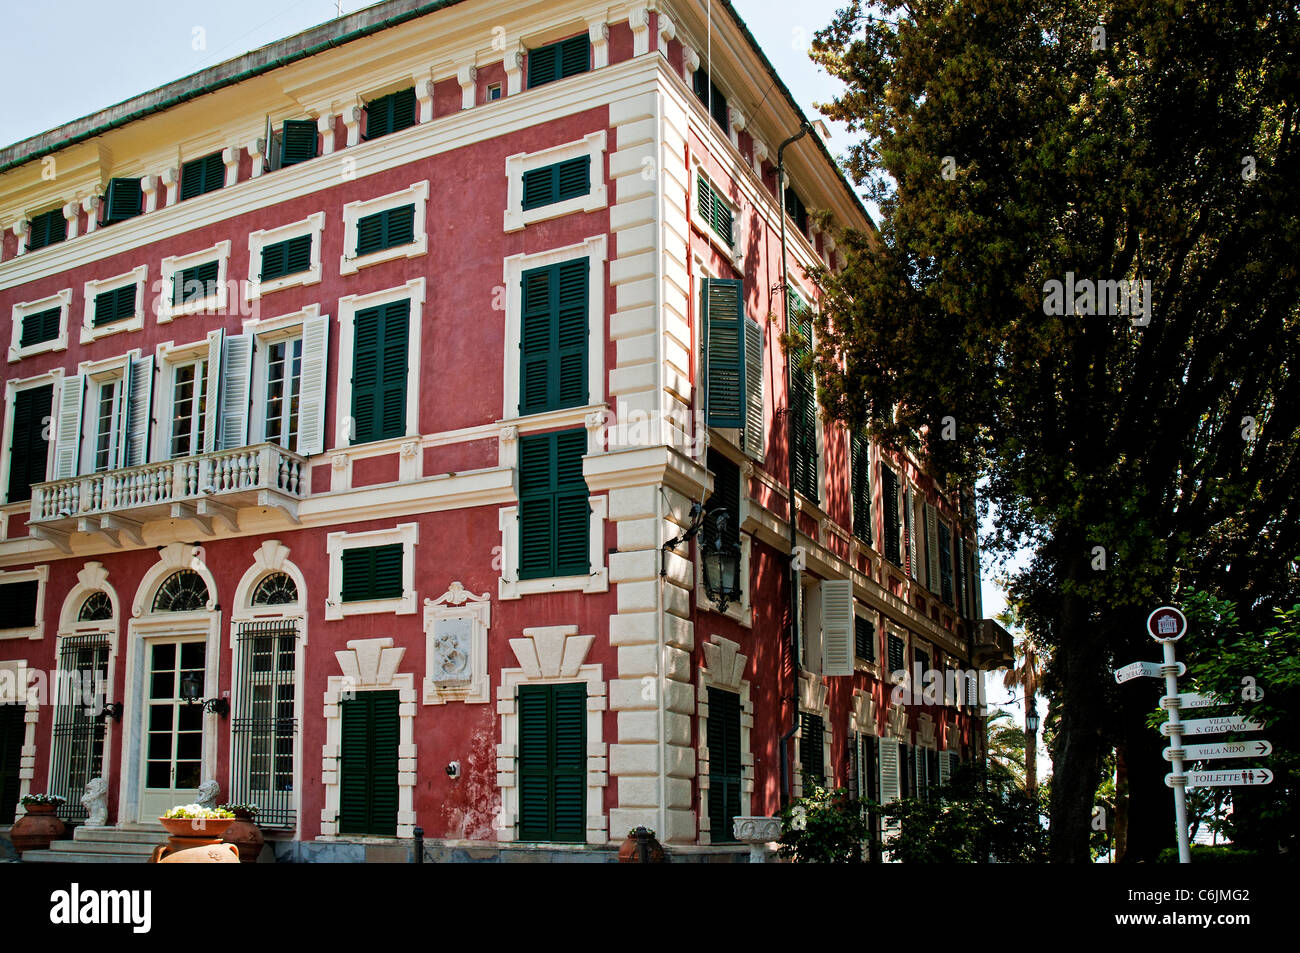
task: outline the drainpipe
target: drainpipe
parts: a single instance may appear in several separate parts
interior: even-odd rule
[[[794,552],[797,544],[797,530],[794,483],[794,441],[795,427],[792,403],[792,366],[788,359],[785,386],[787,429],[787,478],[786,482],[788,511],[790,611],[790,632],[789,639],[792,679],[790,700],[791,706],[791,722],[789,730],[782,736],[780,748],[781,786],[781,805],[786,807],[792,796],[792,770],[789,753],[789,745],[799,726],[798,697],[800,667],[799,654],[799,616],[800,572],[796,569]],[[788,284],[786,236],[784,201],[784,150],[810,132],[812,127],[805,121],[798,132],[785,140],[778,146],[777,181],[777,202],[780,221],[781,273],[780,292],[786,332],[790,329],[787,288]]]

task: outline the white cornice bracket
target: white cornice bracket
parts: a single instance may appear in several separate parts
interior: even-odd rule
[[[474,65],[463,65],[457,69],[457,79],[462,91],[462,110],[470,109],[475,105],[477,70]]]
[[[603,20],[589,21],[588,30],[592,55],[592,69],[598,69],[608,66],[608,39],[609,33],[607,23]]]

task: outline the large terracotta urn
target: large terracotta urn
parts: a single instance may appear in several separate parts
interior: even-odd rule
[[[630,831],[626,839],[620,848],[618,854],[618,863],[665,863],[667,859],[662,846],[655,837],[654,832],[644,827],[639,827]]]
[[[251,811],[240,809],[232,809],[236,816],[234,822],[227,828],[222,841],[238,848],[240,863],[256,863],[266,841]]]
[[[34,803],[24,805],[26,813],[14,823],[11,829],[10,838],[19,856],[26,850],[40,850],[47,849],[51,842],[64,836],[66,832],[66,824],[55,814],[58,804],[48,803],[44,804]]]

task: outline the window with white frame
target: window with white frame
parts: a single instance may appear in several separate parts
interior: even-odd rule
[[[55,396],[61,385],[62,369],[33,377],[6,381],[3,427],[3,442],[0,446],[0,485],[5,493],[4,500],[9,503],[31,500],[33,484],[44,482],[53,471],[51,432],[54,418]]]
[[[422,316],[425,293],[424,278],[417,278],[395,287],[364,295],[348,295],[338,301],[340,335],[336,395],[339,424],[337,446],[413,436],[420,432],[418,423]]]
[[[100,375],[91,375],[88,380],[90,395],[90,412],[86,448],[90,455],[84,472],[103,472],[117,468],[122,464],[118,458],[125,384],[123,369],[118,368]]]
[[[323,418],[326,378],[325,356],[328,346],[329,317],[319,315],[319,306],[312,305],[298,312],[247,326],[246,334],[252,337],[249,415],[247,421],[247,440],[249,444],[272,443],[302,455],[318,454],[323,448]]]
[[[414,614],[417,610],[417,596],[415,588],[415,548],[418,541],[418,524],[405,522],[391,529],[355,533],[337,532],[328,534],[329,586],[324,618],[330,621],[361,614]]]
[[[312,213],[304,219],[273,228],[250,232],[248,237],[249,249],[248,280],[245,287],[245,296],[250,302],[263,296],[289,287],[306,286],[319,283],[322,275],[321,249],[325,212]]]
[[[533,153],[517,153],[506,158],[507,192],[507,207],[504,214],[504,231],[518,231],[531,224],[578,212],[590,212],[607,207],[608,203],[604,172],[604,158],[608,136],[603,129],[574,141]]]
[[[84,283],[84,314],[80,338],[82,344],[111,334],[142,329],[147,301],[147,265],[141,265],[131,271],[108,278],[88,281]]]
[[[742,238],[743,224],[740,209],[727,197],[725,188],[705,171],[698,157],[693,157],[691,164],[691,186],[689,203],[692,222],[733,265],[739,272],[744,270],[744,262]]]
[[[72,297],[72,289],[65,289],[53,295],[32,301],[14,303],[12,311],[13,326],[9,356],[10,363],[43,352],[66,350],[68,341],[68,320]]]
[[[414,183],[404,190],[366,200],[347,203],[344,207],[344,242],[339,274],[352,274],[363,268],[381,262],[424,255],[427,251],[426,216],[429,184],[426,180]]]
[[[228,266],[231,244],[229,240],[223,240],[216,245],[182,256],[170,256],[162,258],[160,279],[156,289],[156,307],[157,319],[160,324],[169,322],[176,316],[198,313],[213,313],[222,311],[227,307],[228,293],[227,284]]]
[[[27,569],[17,570],[0,570],[0,603],[7,608],[0,621],[0,639],[42,639],[43,633],[45,592],[49,569],[46,564]]]

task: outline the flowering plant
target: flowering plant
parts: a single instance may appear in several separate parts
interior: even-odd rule
[[[256,805],[251,804],[228,803],[219,806],[218,810],[224,810],[232,812],[236,816],[242,813],[254,818],[260,810]]]
[[[172,807],[162,817],[168,819],[233,819],[234,813],[224,807],[214,808],[208,808],[196,803]]]
[[[37,805],[61,805],[67,802],[63,796],[39,793],[25,795],[21,798],[21,802],[24,806]]]

